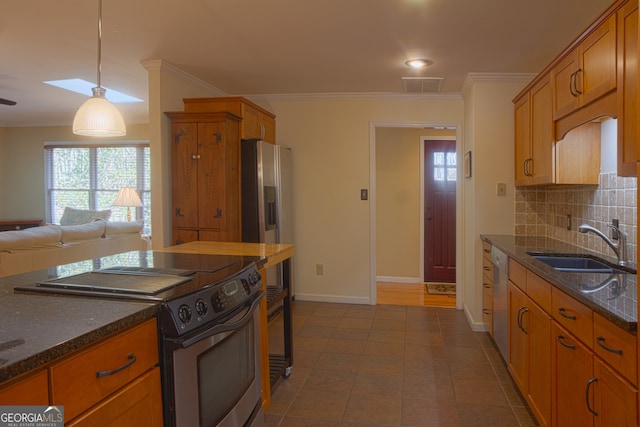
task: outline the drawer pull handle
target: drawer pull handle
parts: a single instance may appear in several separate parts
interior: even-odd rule
[[[490,271],[491,269],[491,267],[485,266],[483,266],[483,270],[486,271]]]
[[[486,253],[490,253],[492,251],[488,249],[484,249],[482,250]]]
[[[622,355],[624,350],[620,349],[615,349],[610,347],[605,344],[605,339],[603,336],[599,336],[598,338],[597,336],[597,344],[601,346],[604,349],[612,353],[619,354],[617,355]]]
[[[598,381],[597,377],[592,377],[592,378],[588,380],[586,387],[586,396],[585,394],[587,408],[593,415],[598,416],[599,414],[598,412],[591,408],[591,406],[589,400],[589,392],[592,384]]]
[[[486,288],[491,288],[491,284],[483,284],[483,287]]]
[[[486,309],[483,309],[483,313],[488,315],[491,314],[490,310]]]
[[[563,346],[569,349],[574,350],[576,349],[576,346],[571,344],[569,344],[564,341],[565,337],[564,335],[559,335],[557,338],[558,342]]]
[[[137,359],[133,353],[130,353],[127,357],[128,361],[123,365],[110,371],[97,371],[96,373],[96,377],[99,378],[113,375],[129,367],[135,363]]]
[[[566,309],[561,307],[561,308],[558,309],[559,314],[564,317],[571,320],[577,320],[577,317],[574,315],[570,315],[566,314]]]

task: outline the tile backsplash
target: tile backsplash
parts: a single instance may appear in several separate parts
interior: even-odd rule
[[[526,187],[516,188],[515,221],[515,234],[519,236],[529,235],[546,236],[597,252],[607,256],[615,257],[614,253],[602,239],[593,233],[581,233],[577,231],[579,225],[586,223],[611,236],[609,225],[612,219],[618,219],[621,230],[627,234],[627,243],[628,255],[631,262],[637,263],[637,177],[619,177],[614,173],[604,173],[599,176],[599,185],[566,185],[539,187]]]

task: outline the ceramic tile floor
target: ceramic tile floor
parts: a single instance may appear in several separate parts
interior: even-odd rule
[[[467,322],[463,312],[455,309],[382,305],[374,306],[296,301],[293,305],[294,343],[294,362],[290,379],[282,380],[273,392],[271,406],[266,412],[266,426],[328,426],[532,426],[536,424],[525,403],[512,381],[496,348],[486,333],[473,332]],[[282,316],[270,324],[270,353],[282,353]]]

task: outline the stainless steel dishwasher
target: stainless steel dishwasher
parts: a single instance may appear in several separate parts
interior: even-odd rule
[[[494,246],[492,246],[491,257],[492,263],[494,267],[493,272],[493,337],[505,361],[508,361],[508,256]]]

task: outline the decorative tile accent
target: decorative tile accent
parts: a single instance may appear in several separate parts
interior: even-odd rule
[[[631,262],[637,263],[637,177],[619,177],[614,173],[600,174],[598,185],[570,185],[539,187],[526,187],[516,188],[515,219],[515,234],[519,236],[545,236],[570,243],[574,245],[600,253],[613,256],[613,252],[599,237],[592,233],[581,233],[577,231],[579,225],[586,223],[610,235],[608,224],[614,219],[618,219],[621,230],[627,234],[628,254]],[[569,223],[571,230],[566,229]]]

